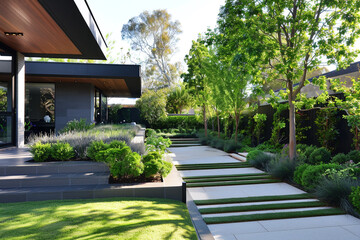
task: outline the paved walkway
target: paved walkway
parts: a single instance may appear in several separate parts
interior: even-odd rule
[[[360,220],[350,215],[339,215],[312,217],[288,219],[259,221],[230,223],[222,224],[208,224],[207,226],[213,236],[214,239],[219,240],[223,239],[230,240],[298,240],[310,239],[325,240],[337,240],[341,239],[352,240],[360,240]],[[259,196],[287,195],[292,194],[300,194],[305,192],[288,184],[280,182],[281,183],[275,183],[207,187],[198,187],[188,188],[189,198],[195,200],[217,199]],[[227,163],[238,161],[222,151],[205,146],[197,147],[169,148],[173,155],[173,160],[175,164]],[[261,173],[262,171],[251,167],[249,168],[235,168],[179,171],[182,177],[217,175],[246,174],[251,173]],[[242,213],[227,213],[203,214],[202,217],[223,216],[228,216],[244,214],[251,214],[273,212],[283,212],[288,210],[267,210],[265,211],[257,211]],[[245,203],[197,206],[198,209],[210,207],[237,206],[260,204],[265,202],[260,203]],[[291,209],[291,211],[298,211],[324,209],[329,207],[315,207],[311,208]],[[300,200],[289,200],[285,202],[297,202]],[[276,203],[275,202],[266,202],[267,203]]]

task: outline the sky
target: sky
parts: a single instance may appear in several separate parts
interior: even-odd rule
[[[166,9],[171,16],[173,21],[178,20],[181,25],[182,32],[179,36],[179,41],[177,45],[178,50],[172,59],[174,62],[183,61],[185,56],[191,48],[192,40],[197,40],[198,34],[206,32],[208,28],[213,29],[216,25],[218,13],[221,6],[225,4],[225,0],[129,0],[88,0],[88,3],[101,31],[104,36],[108,33],[112,33],[112,40],[115,40],[117,48],[123,47],[125,51],[130,48],[129,43],[121,38],[121,30],[123,25],[127,23],[130,18],[140,15],[144,10],[151,12],[158,9]],[[109,104],[117,103],[128,104],[132,104],[136,101],[133,99],[109,99]]]
[[[181,28],[183,32],[179,35],[178,50],[177,54],[173,57],[175,61],[183,61],[184,57],[189,51],[192,41],[197,39],[198,34],[206,32],[207,28],[214,28],[216,25],[217,17],[220,8],[225,2],[225,0],[132,0],[128,1],[122,0],[88,0],[88,3],[101,31],[104,36],[108,33],[112,33],[112,39],[115,40],[118,45],[128,49],[129,47],[126,41],[121,39],[121,30],[123,25],[127,23],[130,18],[140,15],[144,10],[151,12],[158,9],[166,9],[171,16],[173,21],[177,20],[181,23]]]

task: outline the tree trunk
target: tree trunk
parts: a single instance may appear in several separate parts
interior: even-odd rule
[[[218,134],[218,138],[220,138],[220,124],[219,115],[218,111],[216,112],[217,118],[217,122]]]
[[[237,144],[238,133],[238,129],[240,114],[235,113],[235,143]]]
[[[355,130],[355,136],[356,140],[355,149],[359,151],[360,150],[359,145],[359,135],[358,128],[356,125]]]
[[[296,156],[296,141],[295,122],[295,108],[292,97],[292,88],[290,88],[289,99],[289,157],[291,161],[294,161]]]
[[[207,124],[206,111],[206,107],[204,103],[203,108],[203,113],[204,125],[205,137],[207,137]]]

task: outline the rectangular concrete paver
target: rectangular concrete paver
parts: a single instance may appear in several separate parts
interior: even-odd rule
[[[226,169],[221,169],[221,171],[219,171],[219,169],[199,170],[192,170],[184,171],[180,171],[180,175],[183,177],[200,176],[204,176],[215,175],[213,176],[220,175],[228,175],[239,174],[258,173],[263,173],[263,171],[253,168],[230,168]]]
[[[262,226],[269,231],[274,231],[291,230],[295,229],[316,228],[326,227],[339,226],[352,226],[358,224],[360,224],[360,220],[350,215],[336,215],[332,216],[328,216],[308,217],[304,218],[286,219],[275,220],[259,221]],[[359,229],[359,234],[360,232],[360,226]]]
[[[189,191],[192,195],[194,200],[216,199],[227,198],[245,197],[256,196],[286,195],[291,194],[300,194],[305,192],[296,188],[285,183],[269,183],[267,184],[259,184],[245,185],[223,186],[210,187],[194,188],[189,188]],[[201,190],[202,194],[198,195]]]
[[[217,163],[237,163],[241,162],[231,157],[225,156],[216,156],[214,157],[204,157],[188,160],[190,159],[177,160],[173,160],[173,163],[176,164],[198,164]]]
[[[235,234],[237,240],[314,240],[312,239],[321,240],[360,240],[360,238],[354,234],[340,227],[325,227],[323,228],[316,228],[296,230],[279,231],[271,232],[256,233],[242,234]]]

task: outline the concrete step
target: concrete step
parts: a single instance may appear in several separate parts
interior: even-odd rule
[[[21,165],[0,166],[0,176],[26,175],[34,175],[55,174],[59,174],[82,173],[109,173],[109,169],[107,165],[103,163],[99,162],[83,161],[67,161],[65,162],[55,162],[35,163],[31,163],[27,162]]]
[[[201,144],[200,143],[196,144],[196,143],[187,144],[183,143],[179,144],[174,144],[174,143],[169,147],[188,147],[197,146],[201,146]]]
[[[0,178],[0,189],[17,188],[45,187],[65,186],[88,185],[98,185],[107,184],[109,180],[109,173],[71,173],[69,174],[59,174],[37,175],[24,175],[2,176]]]

